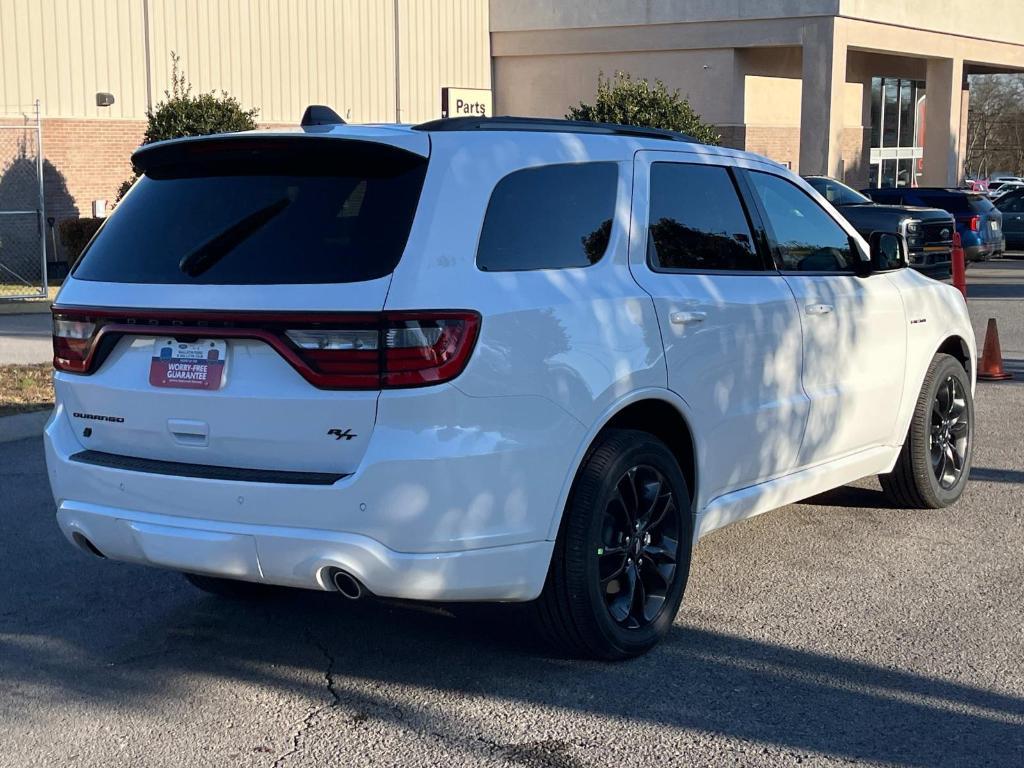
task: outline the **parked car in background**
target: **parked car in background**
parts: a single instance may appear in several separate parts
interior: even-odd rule
[[[948,278],[951,273],[951,252],[955,221],[950,213],[942,209],[879,204],[839,181],[825,176],[809,176],[805,179],[814,189],[839,210],[864,238],[870,238],[872,232],[883,231],[901,234],[907,238],[911,267],[937,279]]]
[[[995,203],[996,207],[1001,213],[1003,217],[1003,231],[1007,250],[1024,250],[1024,188],[1006,194],[998,199]]]
[[[1002,254],[1005,248],[1002,230],[1002,216],[990,200],[983,195],[954,188],[919,187],[915,188],[878,188],[861,190],[875,202],[891,204],[940,208],[953,214],[965,253],[967,261],[982,261]]]
[[[1006,193],[1017,189],[1024,188],[1024,182],[1013,180],[998,180],[992,182],[988,185],[987,194],[990,198],[994,199],[999,197]]]

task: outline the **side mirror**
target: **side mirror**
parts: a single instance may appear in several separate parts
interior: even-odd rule
[[[907,267],[909,263],[909,250],[905,236],[896,233],[880,231],[873,231],[868,239],[870,251],[870,262],[863,265],[867,274],[882,271],[889,271]]]

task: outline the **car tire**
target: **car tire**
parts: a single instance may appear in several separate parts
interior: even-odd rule
[[[184,578],[195,587],[207,593],[218,597],[235,600],[253,600],[266,598],[277,594],[281,588],[265,584],[233,579],[215,577],[191,573],[183,573]]]
[[[974,408],[970,379],[962,364],[950,355],[937,354],[933,359],[926,374],[903,447],[892,473],[878,476],[884,492],[890,501],[903,508],[936,509],[951,505],[960,498],[970,473],[974,434]]]
[[[531,607],[542,638],[566,656],[612,660],[634,657],[651,649],[670,629],[684,592],[689,572],[693,534],[692,507],[687,484],[674,455],[663,442],[643,431],[609,429],[599,437],[578,471],[563,518],[543,592]]]

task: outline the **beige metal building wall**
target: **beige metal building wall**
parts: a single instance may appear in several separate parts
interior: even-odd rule
[[[142,2],[134,0],[0,0],[0,112],[16,112],[40,99],[46,117],[76,117],[131,118],[143,116],[146,108],[145,67]],[[117,103],[111,108],[95,107],[95,94],[98,90],[116,93]]]
[[[440,117],[441,104],[440,91],[443,86],[491,89],[491,66],[488,4],[486,0],[399,0],[401,112],[401,122],[415,122]]]
[[[248,107],[260,107],[260,123],[295,123],[308,103],[327,103],[352,122],[416,122],[440,116],[440,88],[445,85],[485,88],[491,87],[487,0],[0,0],[0,110],[41,99],[46,117],[143,119],[148,99],[159,101],[170,84],[170,52],[179,53],[182,67],[196,90],[225,89]],[[95,107],[95,92],[112,92],[117,100],[112,108]]]

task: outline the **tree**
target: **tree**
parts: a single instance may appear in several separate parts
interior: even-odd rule
[[[965,164],[967,173],[976,177],[986,177],[994,173],[1024,174],[1024,75],[985,75],[971,77],[970,86],[968,125]]]
[[[714,127],[703,122],[685,97],[681,96],[678,90],[670,91],[661,80],[655,80],[653,86],[647,80],[640,78],[635,79],[628,73],[616,72],[612,79],[599,74],[596,98],[593,104],[580,103],[577,107],[570,107],[566,119],[669,129],[687,134],[704,143],[718,145],[722,137]]]
[[[193,95],[191,83],[180,69],[180,57],[172,51],[171,89],[164,92],[165,100],[160,102],[155,109],[147,111],[147,128],[144,135],[143,144],[174,138],[250,130],[255,129],[259,108],[243,109],[237,99],[222,90],[219,94],[214,91]],[[136,175],[123,183],[117,195],[119,201],[138,177]]]

